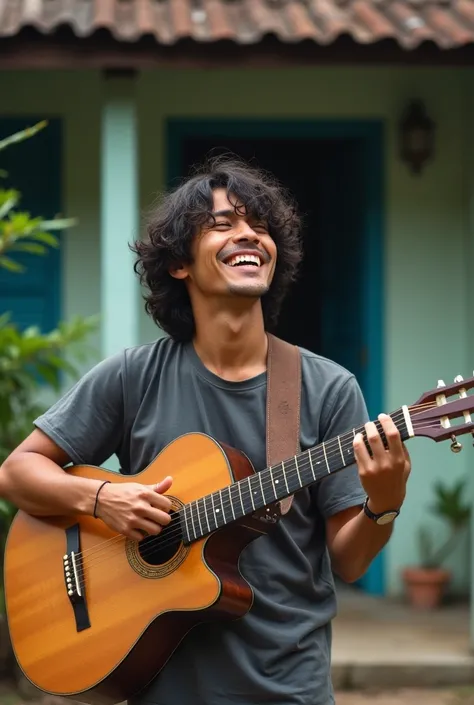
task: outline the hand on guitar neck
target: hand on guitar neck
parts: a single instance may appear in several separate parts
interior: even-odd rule
[[[112,529],[132,539],[141,540],[144,533],[148,535],[156,535],[160,533],[163,527],[168,525],[170,521],[171,500],[163,494],[172,486],[172,477],[167,477],[155,485],[144,485],[132,482],[117,485],[110,483],[105,484],[98,495],[96,509],[96,516],[101,519]]]

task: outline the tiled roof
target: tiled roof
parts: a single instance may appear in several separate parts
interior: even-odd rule
[[[385,39],[393,39],[404,49],[412,49],[425,41],[431,41],[443,49],[457,47],[474,42],[474,0],[0,0],[0,37],[17,35],[25,27],[32,27],[43,33],[51,33],[61,26],[70,26],[78,37],[90,36],[100,29],[105,29],[120,41],[134,42],[145,36],[152,36],[161,45],[171,45],[184,38],[202,42],[212,42],[225,39],[241,44],[256,44],[267,35],[274,35],[284,43],[294,43],[309,40],[326,46],[342,35],[349,35],[356,43],[369,44]]]

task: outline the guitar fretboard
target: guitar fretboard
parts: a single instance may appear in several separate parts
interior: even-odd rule
[[[353,439],[360,432],[365,436],[365,428],[361,426],[307,450],[283,462],[258,472],[251,476],[238,481],[220,490],[188,503],[178,512],[182,536],[185,543],[190,543],[204,537],[214,531],[266,507],[293,494],[298,491],[335,473],[354,463]],[[402,408],[390,414],[400,433],[402,440],[406,440],[409,436],[404,412]],[[376,421],[376,426],[386,442],[380,422]]]

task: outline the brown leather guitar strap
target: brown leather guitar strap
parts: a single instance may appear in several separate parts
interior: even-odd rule
[[[300,412],[301,390],[301,357],[298,347],[288,343],[268,333],[267,376],[267,403],[266,446],[267,466],[270,467],[292,457],[300,451]],[[286,514],[291,507],[293,496],[280,501],[281,513]]]

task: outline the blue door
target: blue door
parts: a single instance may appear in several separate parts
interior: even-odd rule
[[[51,120],[45,129],[29,139],[0,151],[0,170],[7,172],[7,177],[1,179],[2,188],[15,188],[23,195],[16,210],[29,212],[33,217],[41,216],[49,219],[60,213],[61,195],[61,126],[59,120]],[[49,250],[48,254],[41,256],[24,253],[11,253],[11,257],[26,267],[25,273],[12,273],[0,267],[0,313],[11,312],[13,322],[23,329],[33,325],[37,326],[45,333],[55,328],[60,318],[60,271],[61,267],[60,248]],[[36,123],[42,118],[9,118],[0,118],[0,140]]]
[[[379,122],[257,121],[197,120],[170,120],[167,140],[169,157],[168,180],[170,185],[189,172],[190,166],[198,163],[212,150],[231,151],[273,172],[294,194],[305,217],[305,255],[300,278],[293,288],[282,312],[277,332],[282,338],[330,358],[354,373],[361,387],[372,419],[382,410],[382,343],[383,337],[382,314],[382,147],[383,141],[382,128]],[[358,586],[373,594],[384,594],[383,552],[374,561]]]

